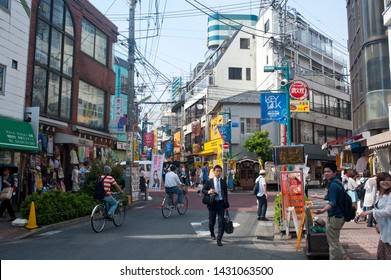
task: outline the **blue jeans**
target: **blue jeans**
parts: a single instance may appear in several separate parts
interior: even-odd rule
[[[108,209],[108,214],[109,216],[113,215],[115,210],[116,210],[117,205],[117,201],[116,200],[113,196],[109,195],[111,196],[106,196],[104,197],[104,201],[107,203],[109,208]]]
[[[258,204],[258,217],[263,218],[265,218],[267,207],[267,200],[265,195],[264,195],[260,197],[257,196]]]
[[[166,187],[165,189],[166,193],[171,194],[177,194],[178,196],[177,200],[177,204],[182,204],[183,202],[183,190],[179,187],[175,186],[177,187]]]

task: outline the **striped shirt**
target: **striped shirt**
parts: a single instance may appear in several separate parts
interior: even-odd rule
[[[108,174],[104,180],[104,190],[106,194],[106,196],[110,196],[111,195],[111,191],[110,190],[112,185],[116,183],[115,179],[111,176],[109,175]],[[102,175],[101,178],[102,179],[106,176],[104,175]]]

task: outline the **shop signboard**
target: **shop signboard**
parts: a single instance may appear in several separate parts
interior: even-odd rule
[[[281,171],[280,174],[281,189],[282,199],[282,212],[284,216],[284,220],[287,220],[287,208],[293,206],[295,210],[297,216],[301,216],[304,211],[304,197],[303,195],[304,191],[303,180],[303,176],[302,172],[298,171]]]

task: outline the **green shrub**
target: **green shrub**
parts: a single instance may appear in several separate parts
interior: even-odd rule
[[[40,195],[36,194],[29,195],[24,201],[21,206],[21,211],[22,217],[28,219],[29,217],[31,202],[34,201],[36,217],[36,221],[38,225],[46,225],[55,223],[84,216],[89,215],[96,204],[96,200],[92,196],[82,192],[76,193],[56,191],[58,190],[46,192]]]
[[[282,195],[280,192],[276,197],[274,201],[274,208],[275,210],[274,217],[273,219],[276,225],[281,226],[283,225],[282,210]]]

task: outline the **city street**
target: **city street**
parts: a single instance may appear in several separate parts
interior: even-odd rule
[[[214,241],[209,238],[207,211],[193,188],[188,194],[189,202],[188,212],[181,217],[176,211],[167,220],[162,217],[160,205],[164,192],[151,191],[152,201],[140,201],[127,210],[125,224],[117,229],[110,221],[102,232],[97,234],[91,228],[89,217],[83,218],[72,223],[39,228],[30,232],[20,228],[10,227],[8,222],[1,222],[0,227],[2,239],[0,254],[2,260],[17,260],[44,259],[67,260],[83,259],[88,260],[114,259],[131,260],[148,260],[157,259],[180,260],[225,259],[229,260],[252,259],[283,260],[303,260],[308,259],[304,253],[305,241],[303,236],[300,248],[296,253],[297,238],[285,240],[275,239],[274,223],[270,221],[257,221],[255,197],[249,192],[238,192],[230,193],[230,214],[234,222],[235,230],[233,234],[225,234],[223,238],[224,247],[218,247]],[[348,254],[351,259],[375,259],[378,236],[373,228],[367,228],[363,222],[357,223],[346,223],[341,233],[341,240]],[[274,212],[274,198],[277,192],[269,192],[270,196],[267,217],[272,220]]]

